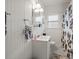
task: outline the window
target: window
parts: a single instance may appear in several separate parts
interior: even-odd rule
[[[58,15],[53,15],[55,16],[50,16],[48,17],[48,21],[58,21]]]
[[[58,15],[51,15],[53,16],[49,16],[48,19],[48,28],[58,28]]]

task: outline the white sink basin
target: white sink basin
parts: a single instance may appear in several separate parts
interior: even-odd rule
[[[41,36],[35,40],[45,41],[49,41],[50,40],[50,36]]]

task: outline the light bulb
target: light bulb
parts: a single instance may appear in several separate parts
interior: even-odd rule
[[[40,12],[44,12],[43,7],[42,9],[41,7]]]
[[[39,9],[35,9],[34,12],[39,12]]]
[[[41,5],[39,3],[35,6],[37,6],[37,8],[41,8]]]
[[[36,4],[33,4],[33,9],[37,8]]]

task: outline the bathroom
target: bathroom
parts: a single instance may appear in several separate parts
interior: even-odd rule
[[[72,0],[5,0],[5,21],[6,19],[5,26],[5,40],[6,38],[5,43],[5,58],[8,59],[73,59],[73,19],[72,6],[73,8]]]

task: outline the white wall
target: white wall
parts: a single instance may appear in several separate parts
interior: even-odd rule
[[[46,35],[50,35],[52,40],[56,42],[56,46],[60,47],[61,46],[61,42],[62,32],[62,19],[63,21],[62,15],[64,11],[64,8],[62,4],[60,7],[60,4],[58,9],[58,6],[54,6],[46,7],[45,10],[45,20],[44,18],[45,26],[45,32],[48,34]],[[48,27],[48,23],[47,19],[48,21],[48,16],[50,16],[51,15],[58,15],[59,17],[58,18],[59,22],[58,20],[58,25],[57,28],[58,26],[57,30],[56,28],[51,29],[53,28],[49,29]]]
[[[31,8],[29,8],[29,6],[31,2],[29,2],[28,1],[30,0],[5,0],[6,2],[6,11],[12,14],[8,16],[7,17],[7,33],[5,41],[6,47],[5,45],[6,49],[5,48],[6,52],[6,59],[30,59],[32,52],[31,44],[31,40],[27,41],[24,37],[23,31],[24,27],[24,21],[23,21],[25,17],[26,19],[29,18],[27,19],[31,18]],[[28,3],[26,6],[27,1],[28,2]],[[26,11],[26,15],[25,13]]]
[[[49,1],[50,0],[48,0],[43,2],[49,3],[47,4],[43,4],[45,3],[41,4],[44,5],[44,9],[45,13],[44,11],[45,19],[44,18],[45,27],[45,32],[46,32],[48,36],[49,34],[52,38],[51,39],[56,42],[56,44],[59,48],[61,45],[61,40],[62,34],[62,23],[63,17],[62,16],[65,11],[67,7],[70,2],[70,0],[65,0],[67,1],[64,0],[64,2],[62,1],[61,0],[59,4],[59,1],[54,2],[56,1],[52,0]],[[61,28],[57,29],[49,29],[47,28],[48,24],[47,19],[48,21],[48,16],[50,16],[51,15],[58,15],[59,17],[58,21],[59,20],[58,24],[59,23],[57,27],[61,27]],[[41,3],[42,3],[42,2],[41,1]]]

